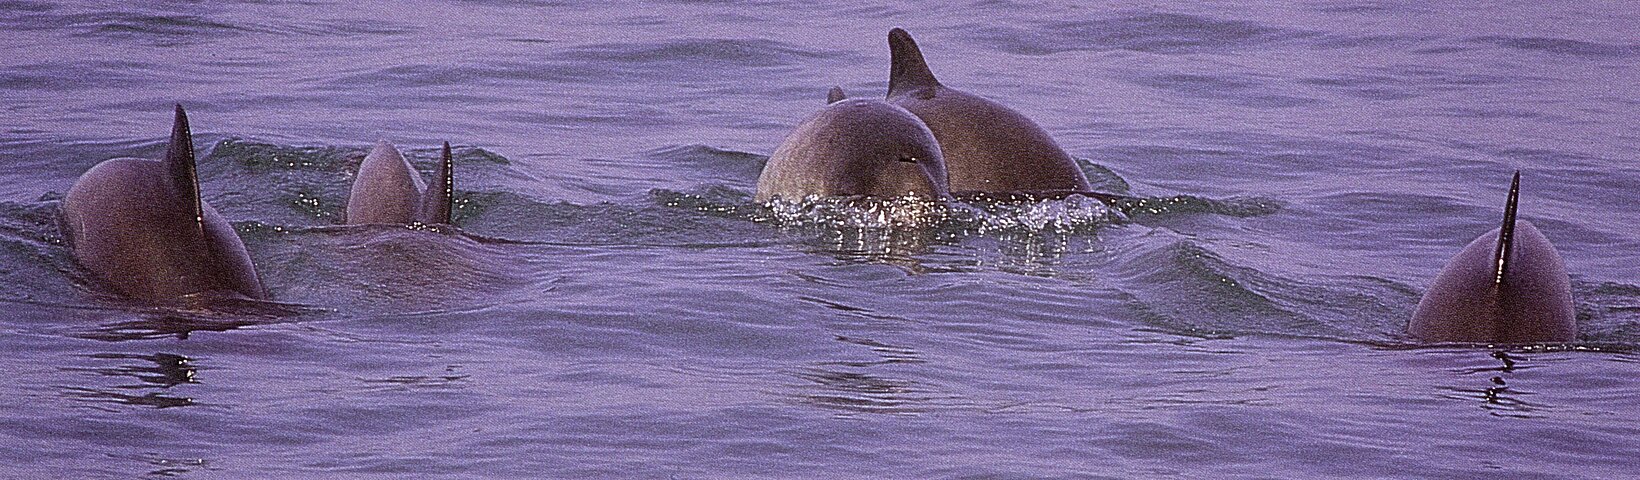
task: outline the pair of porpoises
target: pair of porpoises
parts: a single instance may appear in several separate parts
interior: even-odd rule
[[[1077,163],[1036,123],[1002,104],[943,85],[934,77],[912,36],[897,27],[890,31],[891,70],[887,100],[845,99],[842,90],[833,87],[826,107],[800,124],[772,154],[757,182],[757,201],[810,201],[817,197],[855,196],[879,198],[917,196],[944,202],[955,194],[1015,194],[1051,198],[1078,194],[1106,201],[1118,197],[1093,191]],[[76,260],[112,291],[140,300],[165,301],[227,297],[268,298],[244,245],[227,221],[200,197],[187,116],[179,104],[166,156],[160,161],[123,158],[104,161],[80,177],[61,203],[61,227]],[[1520,174],[1516,172],[1508,197],[1502,226],[1478,237],[1449,262],[1422,297],[1407,331],[1423,341],[1479,343],[1567,342],[1575,339],[1577,329],[1568,276],[1555,247],[1529,222],[1516,220]],[[450,223],[454,165],[446,142],[434,184],[428,187],[396,149],[383,141],[364,160],[351,190],[346,215],[347,223]]]

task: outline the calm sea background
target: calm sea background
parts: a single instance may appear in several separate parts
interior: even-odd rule
[[[1640,3],[1563,1],[1107,2],[549,2],[521,1],[47,3],[5,0],[0,17],[0,371],[0,477],[367,478],[443,477],[852,478],[1635,478],[1640,472],[1640,167]],[[1116,212],[1086,201],[961,206],[960,213],[909,227],[871,209],[764,210],[750,200],[761,164],[792,127],[822,106],[829,86],[880,99],[887,87],[887,30],[907,27],[944,83],[1012,105],[1051,132],[1102,189],[1147,199]],[[79,174],[105,158],[161,155],[174,102],[190,109],[205,198],[237,226],[276,301],[187,310],[134,304],[95,293],[55,228],[58,201]],[[1421,293],[1452,254],[1499,221],[1510,174],[1523,171],[1521,211],[1557,245],[1570,270],[1581,333],[1575,344],[1509,347],[1417,345],[1402,332]],[[456,144],[457,228],[337,227],[357,162],[376,139],[393,140],[427,173],[440,141]]]

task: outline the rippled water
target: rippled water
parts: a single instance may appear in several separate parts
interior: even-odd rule
[[[750,477],[1611,478],[1635,475],[1640,446],[1640,333],[1639,132],[1640,8],[1627,2],[1320,2],[1304,5],[977,2],[941,3],[420,1],[377,4],[265,2],[0,2],[0,159],[0,350],[1,477]],[[886,90],[888,28],[909,28],[945,83],[1010,104],[1050,130],[1101,189],[1142,198],[1110,208],[1090,200],[966,202],[948,207],[831,202],[763,208],[750,202],[760,165],[789,129],[820,106],[831,84],[868,97]],[[276,301],[183,310],[130,303],[91,291],[55,228],[57,201],[81,172],[107,157],[160,155],[173,102],[190,108],[206,199],[236,224]],[[1509,348],[1416,345],[1401,332],[1421,292],[1452,253],[1497,223],[1510,173],[1523,170],[1522,213],[1556,243],[1571,272],[1581,332],[1577,343]],[[378,138],[392,139],[426,172],[442,140],[456,144],[456,228],[337,227],[356,163]]]

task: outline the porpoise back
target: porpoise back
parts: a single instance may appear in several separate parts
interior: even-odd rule
[[[891,67],[887,100],[913,113],[925,123],[939,142],[949,174],[949,188],[952,193],[985,192],[1090,191],[1089,181],[1074,160],[1042,128],[1025,116],[997,102],[945,86],[934,77],[916,43],[904,29],[895,28],[890,31]]]
[[[416,222],[432,224],[449,224],[451,218],[453,189],[453,163],[449,142],[444,142],[439,167],[435,173],[435,183],[430,186],[424,183],[420,175],[393,145],[382,139],[362,161],[350,193],[345,213],[345,221],[349,224],[406,224]]]
[[[263,299],[267,296],[243,243],[229,223],[200,196],[187,115],[179,104],[164,160],[121,158],[102,162],[82,175],[66,194],[61,207],[62,226],[75,259],[99,281],[116,292],[129,297],[147,300],[164,300],[205,295],[215,295]]]
[[[1502,225],[1472,241],[1447,264],[1424,294],[1408,327],[1408,332],[1422,340],[1434,342],[1512,343],[1573,341],[1577,335],[1575,308],[1571,297],[1569,278],[1561,258],[1549,240],[1530,222],[1516,219],[1520,174],[1516,172],[1510,190]]]

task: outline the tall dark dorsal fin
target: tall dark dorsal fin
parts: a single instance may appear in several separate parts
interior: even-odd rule
[[[833,86],[828,93],[827,101],[827,105],[841,101],[847,98],[846,93],[838,86]]]
[[[1518,200],[1520,177],[1520,173],[1517,169],[1514,175],[1507,200],[1503,221],[1498,236],[1498,242],[1494,256],[1495,274],[1495,284],[1502,285],[1505,280],[1505,276],[1507,272],[1513,245]]]
[[[888,96],[893,96],[918,89],[940,85],[930,70],[919,48],[909,33],[900,28],[893,28],[889,33],[888,39],[891,52],[891,67]]]
[[[453,210],[453,157],[449,142],[444,142],[442,149],[440,161],[434,175],[434,182],[428,185],[427,190],[423,195],[420,210],[420,215],[422,222],[430,224],[450,224]]]
[[[175,109],[175,116],[173,128],[163,163],[166,171],[166,178],[177,197],[177,201],[196,222],[202,225],[203,221],[200,194],[195,164],[195,158],[187,116],[182,106],[178,104]]]

